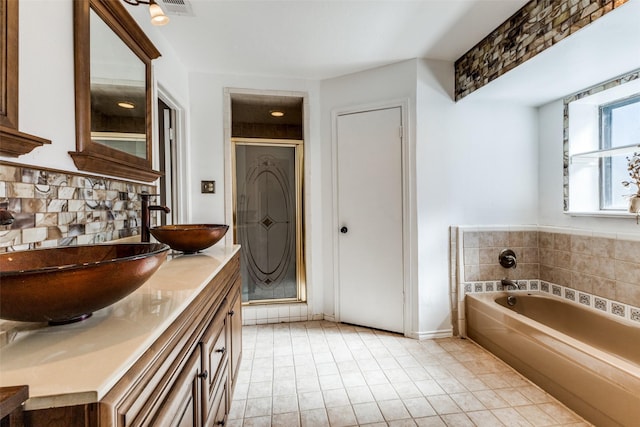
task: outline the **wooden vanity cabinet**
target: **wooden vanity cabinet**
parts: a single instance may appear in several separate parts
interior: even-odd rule
[[[236,252],[168,326],[163,326],[157,337],[124,373],[114,373],[119,379],[98,401],[65,406],[55,406],[42,409],[25,410],[22,417],[13,417],[9,425],[5,415],[4,405],[0,405],[1,427],[43,426],[88,427],[123,427],[138,426],[181,427],[222,426],[226,424],[242,352],[242,329],[240,265],[239,252]]]
[[[75,420],[69,420],[71,425],[122,427],[137,426],[187,426],[192,427],[222,425],[226,424],[236,372],[230,372],[229,356],[230,350],[237,356],[241,351],[241,324],[237,320],[240,316],[230,315],[229,300],[234,300],[240,292],[239,257],[237,253],[222,269],[196,298],[150,347],[115,385],[98,403],[98,414],[91,422],[79,423]],[[240,360],[233,360],[236,367]],[[229,325],[230,321],[234,323],[233,329]]]

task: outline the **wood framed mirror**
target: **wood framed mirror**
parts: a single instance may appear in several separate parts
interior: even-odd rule
[[[18,8],[20,3],[16,0],[0,0],[0,155],[16,157],[30,152],[34,149],[50,142],[49,140],[25,133],[19,131],[18,120],[18,26],[19,15]]]
[[[74,12],[74,43],[76,114],[76,152],[69,152],[79,170],[150,182],[160,177],[161,173],[152,169],[152,116],[151,61],[159,57],[159,52],[119,1],[105,0],[77,0],[73,2]]]

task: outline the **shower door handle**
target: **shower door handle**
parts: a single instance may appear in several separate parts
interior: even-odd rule
[[[342,234],[346,234],[348,232],[348,228],[346,226],[342,226],[340,229],[340,231]]]

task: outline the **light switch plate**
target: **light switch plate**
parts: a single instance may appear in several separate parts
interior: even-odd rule
[[[201,193],[208,193],[212,194],[215,193],[215,181],[201,181]]]

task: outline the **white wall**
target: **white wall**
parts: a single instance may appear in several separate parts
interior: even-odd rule
[[[419,304],[420,310],[419,331],[429,334],[451,328],[449,293],[449,226],[454,225],[512,225],[537,223],[538,184],[537,179],[537,114],[534,108],[498,102],[453,101],[454,70],[452,63],[420,59],[417,64],[418,73],[417,92],[416,194],[417,200]]]
[[[410,202],[410,226],[413,232],[410,253],[414,286],[411,290],[412,307],[408,310],[411,336],[423,337],[451,334],[451,319],[449,295],[449,229],[450,225],[537,224],[537,160],[537,112],[534,108],[496,102],[453,102],[453,63],[427,60],[411,60],[322,82],[322,162],[323,174],[324,270],[327,275],[333,272],[333,242],[335,231],[332,222],[333,207],[331,157],[331,112],[336,109],[405,98],[410,100],[409,148],[410,152],[409,181],[413,198]],[[324,289],[324,310],[327,315],[334,316],[334,284],[326,279]]]
[[[624,218],[576,216],[572,216],[563,212],[563,100],[558,100],[539,107],[539,190],[539,225],[545,226],[577,228],[597,232],[625,234],[640,234],[640,228],[633,218]]]
[[[30,153],[17,158],[0,156],[4,160],[70,171],[78,171],[68,153],[75,150],[75,110],[73,30],[73,0],[20,0],[19,13],[19,131],[31,134],[51,140],[51,144],[35,149]],[[144,30],[164,56],[154,62],[154,74],[157,82],[167,88],[173,97],[186,107],[188,106],[187,75],[184,67],[159,35],[156,28],[147,28],[143,26]]]

